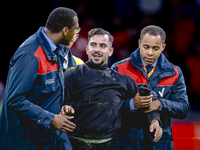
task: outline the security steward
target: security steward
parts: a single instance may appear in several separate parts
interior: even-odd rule
[[[146,126],[142,122],[138,122],[134,124],[131,124],[130,119],[124,115],[123,118],[122,127],[119,136],[119,143],[121,150],[131,149],[136,150],[174,150],[172,132],[171,118],[179,119],[183,119],[187,116],[189,108],[188,97],[186,91],[186,87],[183,74],[181,70],[178,66],[171,64],[167,59],[162,53],[166,46],[165,41],[166,35],[164,30],[159,27],[154,25],[151,25],[144,28],[143,29],[140,34],[140,38],[138,42],[139,46],[137,50],[132,53],[130,57],[120,61],[116,63],[111,67],[120,73],[130,76],[140,86],[146,86],[150,88],[155,97],[151,104],[144,113],[159,110],[161,119],[161,126],[163,130],[163,135],[160,140],[156,143],[151,139],[151,135],[145,130]],[[135,101],[133,106],[136,112],[140,112],[141,107],[143,103],[142,101]],[[138,118],[137,115],[130,115],[130,116]],[[140,117],[140,121],[145,119]]]

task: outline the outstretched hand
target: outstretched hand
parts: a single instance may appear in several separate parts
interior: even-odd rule
[[[149,128],[150,132],[154,133],[152,132],[156,133],[154,135],[154,142],[155,142],[159,141],[162,136],[163,132],[161,126],[160,128],[158,120],[155,119],[151,121],[151,124]]]

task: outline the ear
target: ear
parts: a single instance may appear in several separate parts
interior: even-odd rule
[[[68,27],[64,27],[62,30],[63,37],[64,36],[66,36],[68,34],[69,30],[69,28]]]
[[[80,34],[75,34],[75,41],[78,39],[79,35]]]
[[[115,48],[111,47],[109,55],[109,57],[111,57],[114,51],[114,49]]]
[[[141,43],[140,39],[139,38],[138,43],[139,48]]]
[[[162,48],[162,52],[165,48],[166,46],[166,44],[163,44]]]
[[[88,56],[88,45],[86,45],[86,53]]]

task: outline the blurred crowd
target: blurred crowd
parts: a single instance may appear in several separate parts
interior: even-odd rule
[[[26,38],[35,33],[40,26],[44,26],[48,15],[54,8],[62,6],[72,8],[77,12],[79,19],[79,23],[81,30],[79,38],[73,46],[71,50],[74,55],[80,58],[84,61],[87,61],[87,56],[85,52],[85,47],[87,43],[87,34],[90,29],[96,27],[100,27],[109,31],[114,37],[114,54],[109,61],[110,66],[115,62],[128,57],[131,53],[137,49],[138,45],[139,33],[143,27],[153,24],[159,26],[164,29],[167,35],[166,43],[167,45],[163,53],[173,64],[180,66],[185,77],[189,99],[190,102],[194,102],[196,104],[200,104],[200,100],[197,99],[200,95],[200,69],[199,71],[200,63],[200,28],[198,28],[200,25],[200,0],[122,0],[77,0],[73,1],[59,0],[44,1],[38,0],[33,1],[5,1],[3,6],[7,7],[2,10],[1,17],[2,21],[3,43],[2,41],[3,49],[1,50],[3,53],[1,60],[0,81],[0,99],[3,92],[3,87],[6,83],[7,74],[10,60],[12,56],[19,46]],[[199,107],[198,105],[194,105],[193,107]]]

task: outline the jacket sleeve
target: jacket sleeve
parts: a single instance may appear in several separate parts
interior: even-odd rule
[[[132,102],[134,97],[136,93],[140,92],[139,91],[138,86],[132,78],[128,77],[129,89],[131,91],[133,92],[131,92],[130,92],[132,96],[133,98],[129,98],[125,100],[123,107],[124,108],[127,110],[128,109],[130,109],[130,102]],[[147,112],[147,116],[149,124],[150,124],[153,119],[157,119],[159,122],[160,123],[161,123],[160,116],[160,115],[159,111],[153,111],[148,113]],[[117,65],[116,63],[112,65],[111,68],[112,69],[118,71]],[[141,111],[136,109],[134,111],[130,110],[132,112],[134,112]],[[134,90],[133,89],[137,90],[134,92],[133,93]],[[129,84],[132,83],[132,85]]]
[[[137,93],[139,92],[138,85],[136,83],[131,77],[127,76],[126,75],[127,79],[128,90],[128,94],[126,94],[130,97],[134,98]]]
[[[55,114],[51,113],[50,112],[31,102],[27,99],[29,96],[29,92],[33,86],[35,80],[37,76],[38,66],[38,59],[32,55],[28,54],[24,54],[19,56],[14,55],[10,63],[8,76],[5,93],[7,108],[12,110],[16,113],[21,116],[29,119],[36,122],[37,124],[42,126],[48,129],[50,124],[53,120]]]
[[[74,83],[75,79],[75,69],[72,69],[65,71],[64,76],[65,90],[64,105],[71,105],[71,103],[70,98],[73,91],[73,89],[75,82]]]
[[[138,91],[138,86],[135,82],[131,77],[125,75],[127,79],[127,89],[126,98],[123,104],[123,108],[127,110],[130,110],[132,112],[133,110],[131,108],[130,103],[133,103],[133,99],[138,92],[139,90]]]
[[[131,110],[130,107],[130,101],[132,104],[133,100],[132,100],[139,91],[138,86],[132,78],[128,76],[125,77],[127,77],[127,82],[128,88],[127,95],[125,96],[130,97],[132,97],[127,99],[126,99],[123,105],[123,107],[126,111],[129,110],[132,112],[134,112],[140,111],[142,110],[137,110],[137,109],[134,111]],[[160,115],[159,111],[153,111],[148,113],[147,112],[147,116],[149,124],[150,124],[153,119],[157,119],[159,122],[160,123],[161,123],[160,116]]]
[[[186,91],[186,87],[184,77],[182,72],[180,68],[178,68],[179,76],[177,80],[174,84],[172,88],[171,94],[169,98],[170,99],[159,98],[162,104],[162,111],[166,113],[166,115],[176,119],[183,119],[187,116],[189,109],[188,97]]]
[[[160,114],[158,110],[155,111],[152,111],[148,113],[147,112],[147,116],[149,124],[151,123],[151,121],[155,119],[158,120],[158,121],[161,125]]]

